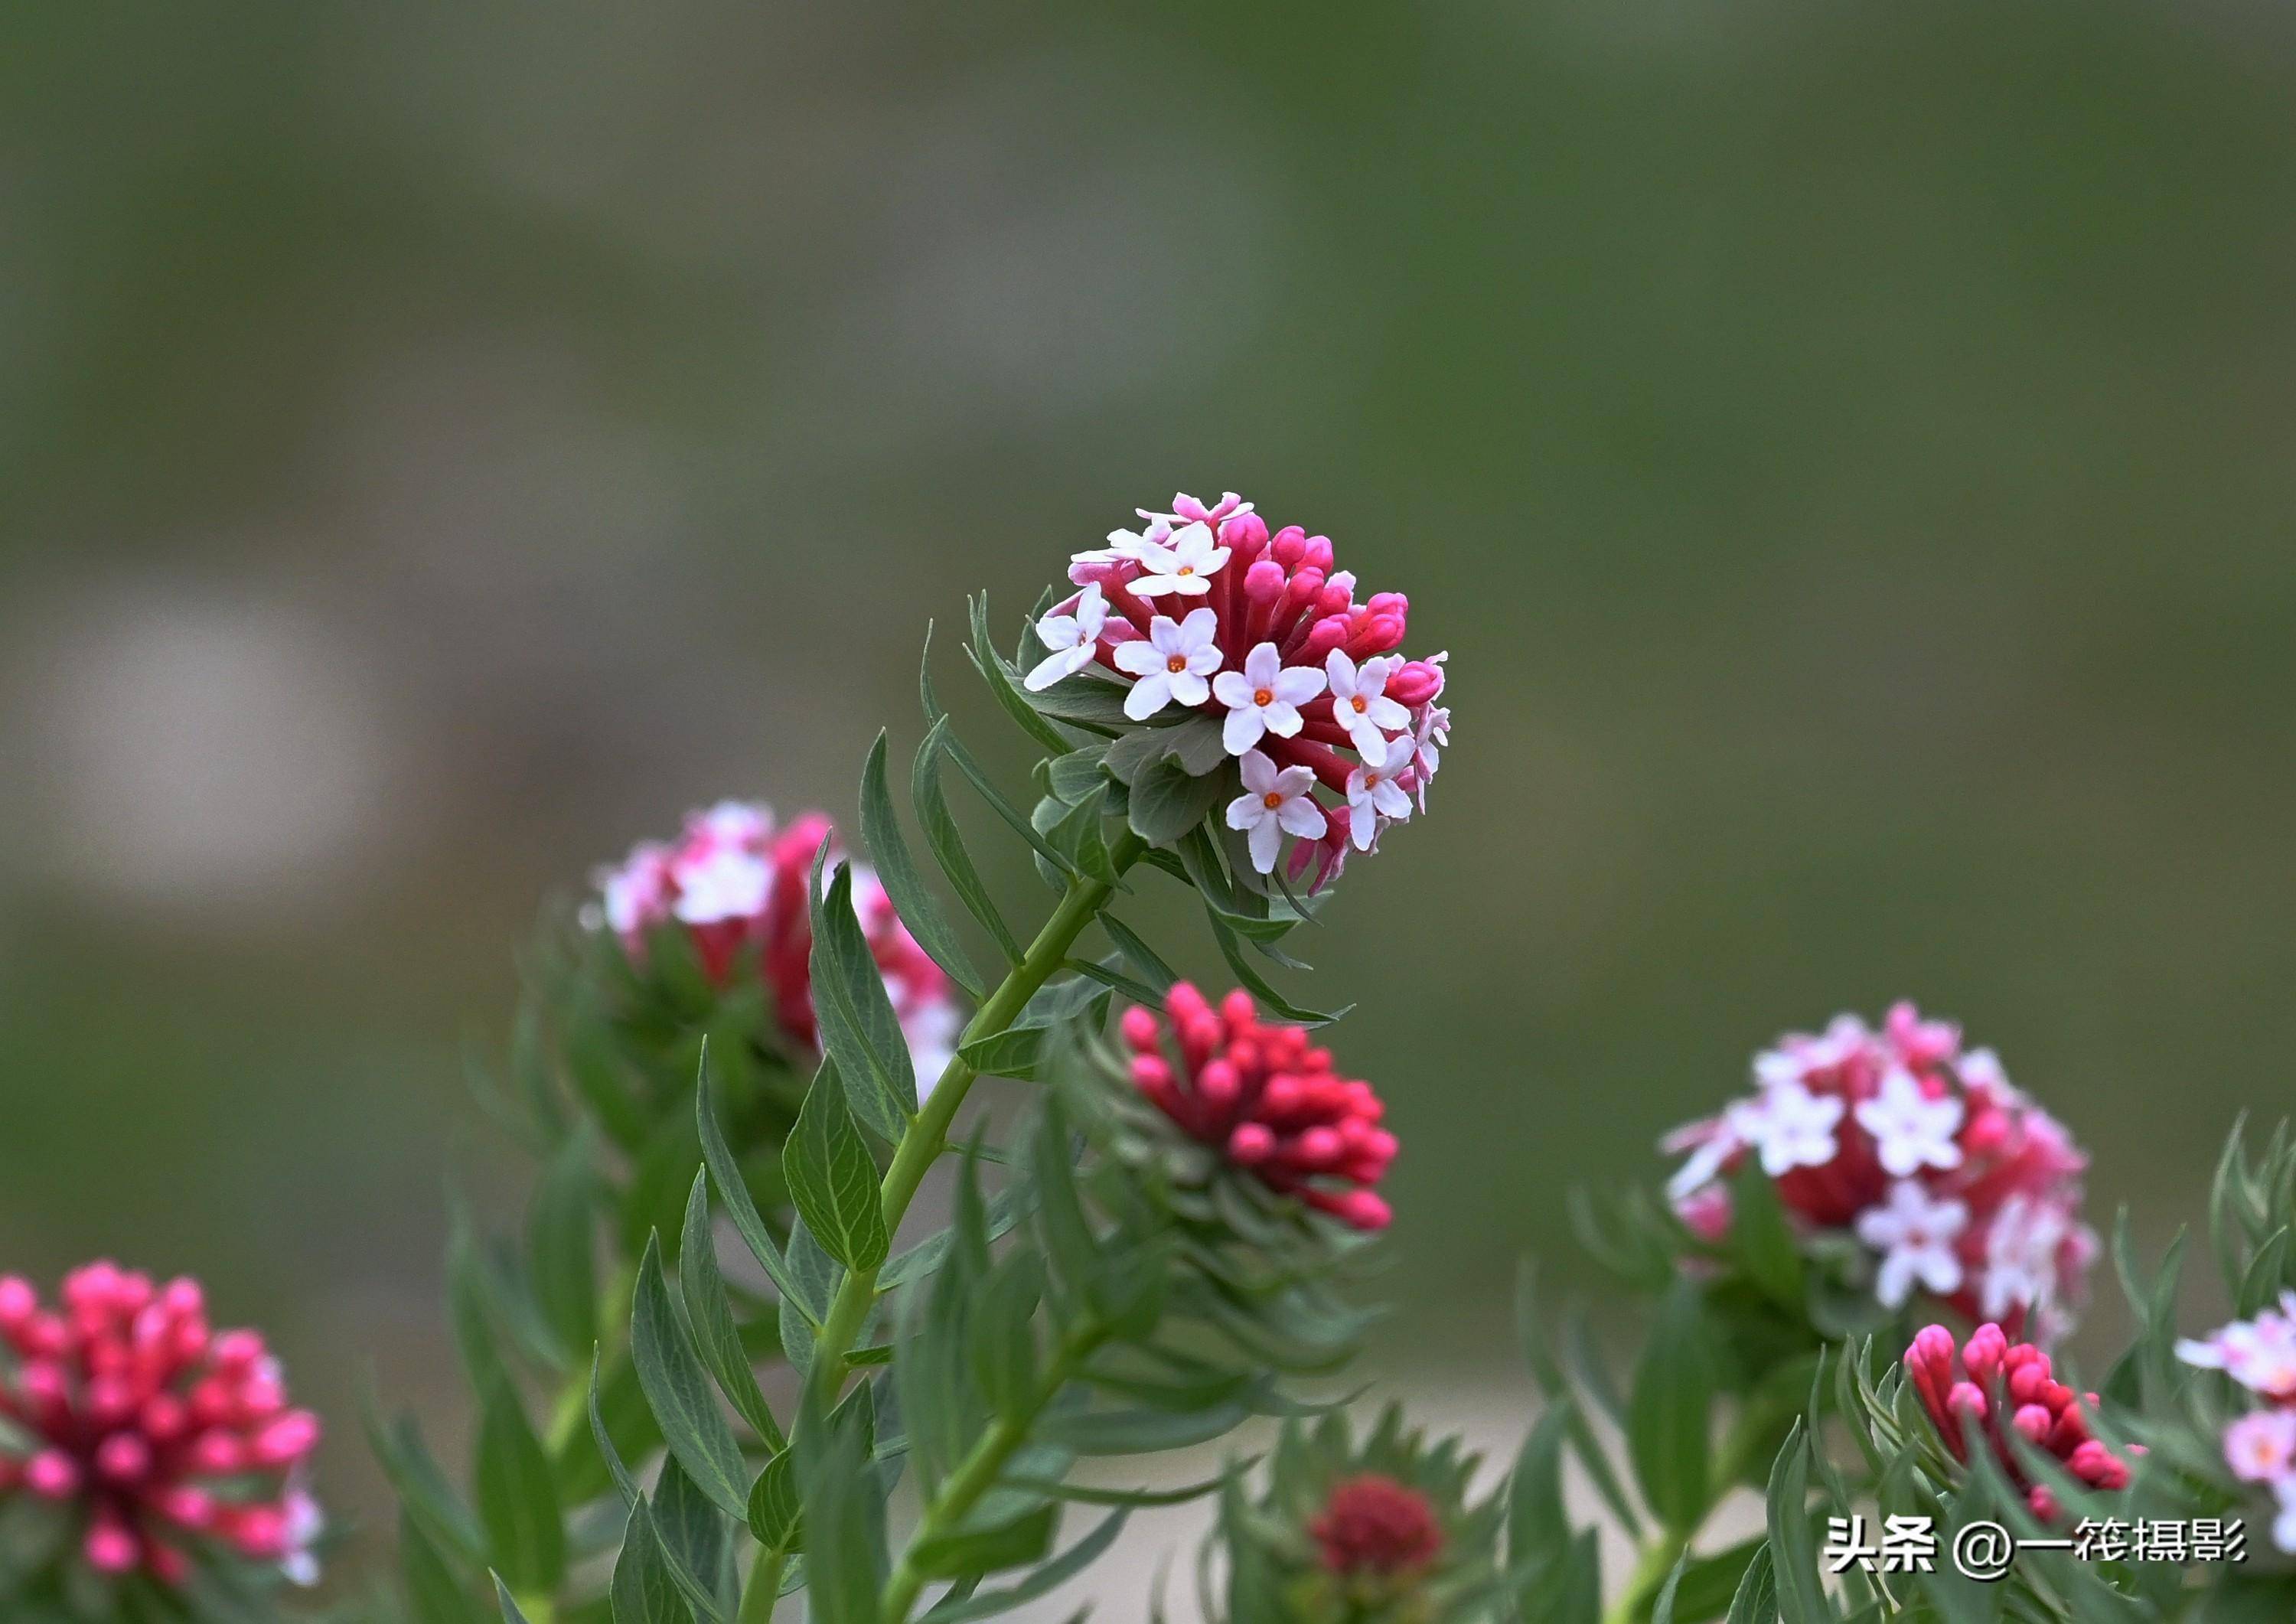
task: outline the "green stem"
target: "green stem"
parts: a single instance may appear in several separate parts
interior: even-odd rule
[[[1111,881],[1072,879],[1060,906],[964,1029],[958,1047],[1006,1030],[1062,964],[1078,937],[1106,906],[1116,888]],[[952,1058],[899,1141],[880,1191],[887,1234],[896,1234],[928,1169],[947,1146],[947,1130],[979,1073],[961,1058]],[[877,1297],[878,1268],[849,1272],[816,1337],[812,1377],[826,1410],[843,1387],[853,1349]],[[1145,842],[1128,830],[1110,848],[1113,871],[1120,875],[1145,849]]]
[[[1694,1530],[1663,1530],[1639,1551],[1636,1563],[1616,1603],[1603,1614],[1603,1624],[1629,1624],[1647,1612],[1647,1605],[1655,1596],[1687,1546]]]
[[[878,1615],[884,1624],[904,1624],[928,1579],[914,1564],[920,1546],[960,1526],[983,1496],[995,1486],[1006,1463],[1027,1442],[1036,1421],[1104,1337],[1104,1328],[1087,1320],[1070,1333],[1048,1366],[1032,1398],[1021,1414],[1001,1415],[977,1441],[964,1461],[940,1483],[885,1585]]]
[[[779,1597],[781,1583],[787,1561],[786,1553],[776,1550],[761,1553],[752,1571],[742,1600],[737,1624],[769,1624]]]

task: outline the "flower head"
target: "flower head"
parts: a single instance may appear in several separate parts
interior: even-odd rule
[[[819,1047],[810,977],[811,918],[808,895],[816,855],[835,834],[826,816],[808,813],[782,831],[763,805],[729,801],[690,816],[676,843],[642,843],[624,864],[598,875],[602,900],[585,917],[613,931],[634,964],[644,964],[651,934],[672,924],[681,929],[709,980],[723,987],[750,964],[773,996],[775,1020],[783,1036],[808,1061]],[[947,1061],[960,1021],[947,977],[902,925],[883,887],[865,867],[856,867],[852,890],[854,907],[909,1046],[921,1086],[930,1087]]]
[[[1907,1375],[1943,1442],[1957,1460],[1967,1460],[1967,1429],[1973,1423],[2012,1480],[2025,1491],[2030,1509],[2046,1521],[2056,1516],[2056,1500],[2046,1487],[2032,1483],[2008,1442],[2008,1430],[2059,1461],[2074,1478],[2095,1489],[2117,1492],[2129,1482],[2129,1464],[2091,1434],[2088,1418],[2100,1404],[2096,1393],[2079,1394],[2054,1379],[2049,1355],[2030,1343],[2012,1343],[1997,1324],[1982,1324],[1959,1350],[1943,1325],[1928,1325],[1917,1334],[1903,1358]]]
[[[184,1277],[157,1284],[147,1275],[99,1261],[68,1275],[53,1310],[20,1277],[0,1277],[0,1336],[14,1357],[0,1387],[0,1503],[24,1495],[69,1507],[78,1520],[81,1558],[101,1575],[144,1571],[166,1586],[182,1583],[198,1550],[283,1569],[293,1578],[316,1577],[309,1551],[324,1521],[301,1478],[321,1435],[316,1416],[291,1406],[278,1365],[253,1331],[211,1331],[201,1287]]]
[[[1123,715],[1135,724],[1155,721],[1174,706],[1216,718],[1226,758],[1238,761],[1259,750],[1282,769],[1307,769],[1307,800],[1326,814],[1313,833],[1278,824],[1251,849],[1254,868],[1273,874],[1286,838],[1319,841],[1343,805],[1355,849],[1372,851],[1382,829],[1425,808],[1426,791],[1448,740],[1446,655],[1410,660],[1401,653],[1409,605],[1402,594],[1375,593],[1359,600],[1354,575],[1337,569],[1332,542],[1293,525],[1273,532],[1250,504],[1230,492],[1211,504],[1181,494],[1168,513],[1143,509],[1144,529],[1111,532],[1107,546],[1074,554],[1068,577],[1080,590],[1037,623],[1037,637],[1050,652],[1026,675],[1025,686],[1040,693],[1069,678],[1088,679],[1090,666],[1124,686]],[[1340,872],[1337,844],[1292,865],[1318,889]],[[1091,603],[1103,606],[1095,627]]]
[[[1164,999],[1164,1020],[1143,1006],[1127,1010],[1121,1025],[1134,1086],[1187,1136],[1220,1152],[1227,1163],[1281,1194],[1291,1195],[1361,1230],[1381,1230],[1390,1222],[1390,1208],[1374,1191],[1397,1152],[1397,1139],[1379,1125],[1385,1109],[1369,1083],[1339,1077],[1329,1050],[1312,1046],[1303,1028],[1262,1022],[1249,993],[1232,990],[1215,1010],[1193,986],[1177,983]]]
[[[1425,1495],[1382,1473],[1365,1472],[1334,1484],[1321,1513],[1309,1523],[1309,1532],[1320,1549],[1324,1566],[1337,1574],[1399,1575],[1427,1566],[1439,1555],[1445,1540],[1433,1506]]]
[[[1909,1003],[1893,1007],[1877,1029],[1854,1015],[1841,1015],[1821,1034],[1791,1034],[1753,1060],[1754,1094],[1667,1137],[1663,1148],[1688,1155],[1668,1185],[1678,1211],[1695,1206],[1703,1222],[1727,1210],[1706,1195],[1751,1157],[1775,1185],[1791,1221],[1802,1234],[1846,1234],[1871,1255],[1874,1295],[1885,1308],[1901,1308],[1915,1286],[1965,1314],[2057,1334],[2097,1244],[2079,1217],[2084,1159],[2062,1127],[2012,1086],[1992,1050],[1964,1051],[1958,1026],[1925,1018]]]

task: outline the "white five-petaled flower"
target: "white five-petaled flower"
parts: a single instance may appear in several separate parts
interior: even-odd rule
[[[1098,584],[1086,586],[1070,612],[1047,614],[1036,624],[1036,635],[1052,653],[1029,671],[1023,683],[1029,692],[1040,692],[1093,664],[1109,607]]]
[[[1963,1102],[1949,1095],[1933,1100],[1928,1097],[1911,1071],[1895,1067],[1882,1078],[1877,1095],[1857,1105],[1855,1120],[1875,1140],[1878,1158],[1885,1171],[1898,1178],[1909,1177],[1924,1165],[1949,1170],[1960,1165],[1964,1154],[1953,1139],[1964,1120]]]
[[[1885,1203],[1867,1209],[1856,1221],[1858,1239],[1883,1254],[1876,1282],[1876,1297],[1885,1308],[1894,1309],[1903,1305],[1916,1282],[1934,1295],[1943,1296],[1959,1288],[1964,1272],[1952,1243],[1966,1224],[1968,1213],[1964,1202],[1948,1199],[1932,1200],[1918,1183],[1905,1179],[1892,1185]]]
[[[1325,671],[1333,699],[1335,718],[1347,732],[1356,750],[1368,760],[1385,758],[1387,734],[1411,726],[1410,713],[1401,703],[1385,695],[1384,688],[1396,662],[1386,657],[1375,657],[1358,665],[1341,650],[1333,649],[1327,657]]]
[[[1162,615],[1152,619],[1147,638],[1118,644],[1112,655],[1117,667],[1137,678],[1123,702],[1127,717],[1143,721],[1175,701],[1185,707],[1201,706],[1211,694],[1208,677],[1219,669],[1225,657],[1213,643],[1218,626],[1217,613],[1207,606],[1192,611],[1182,622]]]
[[[1238,757],[1256,746],[1266,733],[1286,738],[1298,734],[1304,723],[1299,707],[1322,693],[1325,683],[1324,673],[1311,667],[1284,667],[1276,644],[1263,641],[1250,651],[1241,672],[1223,671],[1213,679],[1212,693],[1229,709],[1222,734],[1226,752]]]
[[[1073,554],[1071,561],[1073,564],[1111,564],[1122,561],[1141,562],[1144,549],[1151,545],[1160,546],[1170,538],[1171,524],[1160,519],[1147,523],[1142,531],[1137,532],[1119,529],[1109,532],[1106,547]]]
[[[1757,1101],[1744,1102],[1733,1113],[1735,1130],[1758,1149],[1764,1173],[1775,1179],[1800,1166],[1817,1167],[1832,1163],[1839,1151],[1835,1131],[1845,1109],[1841,1099],[1833,1095],[1816,1095],[1796,1081],[1768,1088]]]
[[[2059,1255],[2070,1233],[2070,1214],[2055,1204],[2033,1199],[2021,1192],[2006,1198],[1987,1232],[1985,1272],[1980,1286],[1980,1309],[1988,1319],[1999,1320],[2017,1307],[2036,1308],[2048,1306],[2056,1293]]]
[[[1173,532],[1166,544],[1144,542],[1136,555],[1144,573],[1128,586],[1137,596],[1148,598],[1167,595],[1201,596],[1210,593],[1211,578],[1228,562],[1230,549],[1217,545],[1211,530],[1201,522],[1188,524]]]
[[[1256,749],[1241,757],[1239,766],[1245,792],[1231,801],[1225,811],[1228,827],[1248,833],[1248,845],[1255,868],[1261,874],[1272,873],[1283,833],[1313,840],[1323,836],[1329,826],[1324,811],[1309,793],[1316,778],[1311,768],[1297,765],[1278,771],[1271,759]]]
[[[743,849],[722,846],[710,849],[694,861],[675,865],[671,871],[679,890],[672,909],[676,918],[688,924],[700,925],[756,917],[764,912],[773,887],[774,869],[762,857]]]
[[[1368,755],[1349,775],[1347,784],[1351,822],[1351,836],[1359,850],[1368,850],[1377,828],[1377,813],[1397,821],[1407,820],[1413,809],[1411,800],[1394,780],[1411,766],[1416,745],[1407,734],[1392,741],[1380,756]]]
[[[2178,1341],[2175,1351],[2181,1360],[2196,1367],[2220,1370],[2249,1390],[2280,1402],[2296,1398],[2296,1293],[2284,1293],[2279,1309],[2267,1308],[2250,1321],[2237,1321],[2222,1327],[2206,1339]]]

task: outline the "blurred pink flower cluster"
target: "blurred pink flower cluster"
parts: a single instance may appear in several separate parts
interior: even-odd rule
[[[1230,1164],[1360,1230],[1382,1230],[1390,1220],[1390,1208],[1371,1187],[1382,1178],[1398,1147],[1395,1136],[1379,1125],[1385,1109],[1369,1083],[1337,1076],[1329,1049],[1311,1046],[1302,1028],[1262,1022],[1249,993],[1234,989],[1216,1010],[1189,983],[1180,982],[1167,994],[1164,1011],[1177,1048],[1178,1065],[1166,1049],[1164,1022],[1144,1007],[1128,1008],[1122,1020],[1122,1038],[1132,1052],[1131,1077],[1139,1090],[1188,1136],[1221,1152]]]
[[[185,1277],[157,1284],[148,1276],[99,1260],[67,1275],[54,1309],[21,1277],[0,1277],[0,1335],[15,1357],[0,1390],[0,1498],[25,1494],[72,1508],[83,1520],[79,1546],[89,1568],[110,1576],[141,1570],[172,1586],[188,1574],[191,1548],[204,1542],[256,1562],[277,1565],[299,1583],[316,1581],[314,1546],[324,1521],[303,1477],[320,1439],[320,1423],[310,1411],[291,1407],[279,1367],[254,1331],[211,1331],[200,1284]]]
[[[1286,838],[1297,841],[1289,868],[1318,890],[1336,876],[1349,849],[1371,850],[1381,830],[1422,809],[1448,736],[1445,657],[1404,658],[1408,604],[1403,594],[1376,593],[1358,603],[1355,574],[1337,569],[1332,542],[1292,525],[1272,533],[1251,504],[1229,492],[1216,504],[1179,494],[1169,513],[1139,509],[1142,529],[1111,531],[1107,546],[1075,554],[1068,576],[1080,590],[1057,603],[1036,628],[1048,653],[1024,679],[1037,693],[1095,666],[1126,685],[1124,715],[1145,724],[1174,707],[1218,719],[1226,755],[1238,759],[1245,789],[1226,809],[1228,825],[1244,833],[1255,868],[1271,874]]]
[[[817,852],[836,835],[827,816],[809,812],[782,830],[768,806],[729,800],[689,816],[676,842],[641,842],[624,861],[598,874],[599,897],[586,917],[616,933],[634,962],[644,963],[649,934],[664,927],[683,930],[708,977],[721,985],[752,961],[774,997],[776,1020],[792,1044],[809,1057],[819,1049],[809,967],[812,936],[808,891]],[[882,884],[865,866],[855,867],[853,905],[910,1048],[921,1089],[929,1089],[947,1062],[963,1021],[946,975],[904,927]]]
[[[1661,1148],[1689,1155],[1668,1186],[1677,1210],[1693,1230],[1718,1239],[1730,1226],[1729,1175],[1754,1158],[1792,1218],[1807,1232],[1838,1231],[1854,1237],[1872,1257],[1877,1300],[1895,1310],[1918,1288],[1972,1320],[1997,1320],[2050,1341],[2062,1332],[2098,1243],[2079,1218],[2084,1158],[2063,1127],[2013,1087],[1990,1049],[1964,1050],[1958,1025],[1923,1018],[1911,1003],[1898,1004],[1877,1030],[1853,1014],[1838,1016],[1823,1035],[1791,1034],[1754,1060],[1755,1094],[1667,1137]]]
[[[2296,1292],[2249,1319],[2227,1324],[2206,1338],[2178,1342],[2177,1352],[2185,1362],[2199,1367],[2220,1371],[2263,1401],[2263,1406],[2230,1422],[2222,1440],[2227,1464],[2237,1478],[2270,1488],[2279,1506],[2273,1538],[2280,1549],[2296,1554]]]

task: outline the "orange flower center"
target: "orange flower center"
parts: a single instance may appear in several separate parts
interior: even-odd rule
[[[1271,689],[1260,688],[1254,691],[1253,701],[1256,706],[1265,707],[1272,703],[1274,697]]]
[[[1185,656],[1173,655],[1168,660],[1168,672],[1178,675],[1185,670],[1187,663]]]
[[[1284,798],[1281,792],[1271,791],[1263,796],[1264,806],[1271,809],[1279,809],[1283,803]]]
[[[1368,701],[1362,696],[1355,696],[1350,699],[1350,703],[1355,711],[1361,713],[1367,712]]]

